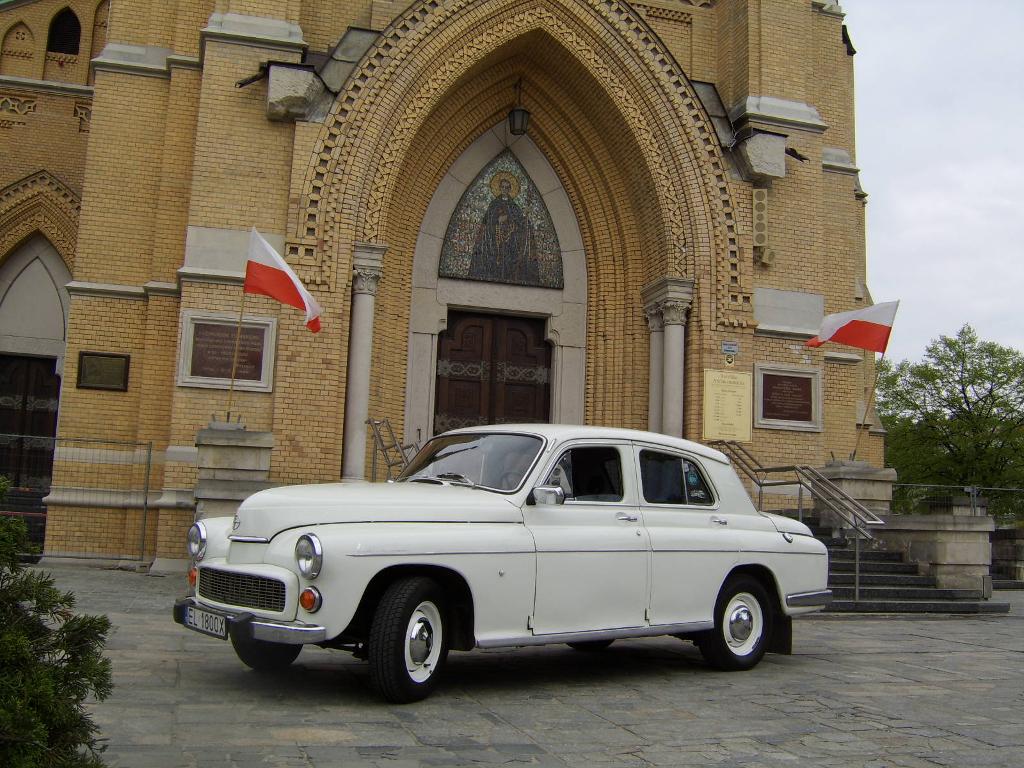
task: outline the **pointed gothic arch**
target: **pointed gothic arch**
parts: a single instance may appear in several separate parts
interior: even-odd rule
[[[69,272],[73,270],[81,203],[78,195],[58,178],[46,171],[40,171],[0,189],[0,264],[19,245],[35,232],[39,232],[52,244],[63,260]]]
[[[725,165],[709,119],[686,76],[639,15],[628,4],[607,0],[568,3],[557,0],[502,0],[498,2],[419,0],[396,19],[359,63],[326,120],[306,174],[288,249],[308,280],[329,291],[347,285],[355,242],[383,243],[392,218],[400,209],[395,200],[400,166],[435,109],[484,60],[531,33],[547,36],[568,53],[604,92],[633,144],[654,190],[655,213],[645,230],[645,250],[651,275],[700,276],[707,323],[745,326],[749,321],[749,299],[739,258],[735,216]]]

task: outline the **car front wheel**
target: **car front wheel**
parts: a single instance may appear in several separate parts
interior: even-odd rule
[[[368,652],[373,686],[387,700],[394,703],[406,703],[425,699],[437,685],[447,658],[449,638],[445,617],[446,605],[443,592],[436,582],[426,577],[412,577],[397,581],[388,587],[378,605],[371,625]]]
[[[741,575],[728,580],[720,592],[715,608],[715,628],[700,634],[694,638],[703,656],[710,665],[721,670],[747,670],[753,668],[765,654],[772,627],[772,606],[766,591],[760,583],[751,577]]]
[[[251,639],[247,640],[239,639],[232,633],[231,643],[239,659],[248,666],[257,671],[271,671],[287,667],[296,659],[302,649],[302,645],[282,644]]]

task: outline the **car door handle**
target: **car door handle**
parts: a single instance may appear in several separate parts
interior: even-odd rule
[[[711,522],[724,526],[728,525],[728,520],[720,517],[715,516],[711,518]]]
[[[623,512],[621,512],[616,515],[616,519],[622,521],[633,522],[637,522],[639,518],[638,516]]]

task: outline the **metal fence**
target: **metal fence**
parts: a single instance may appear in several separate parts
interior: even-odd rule
[[[27,522],[32,542],[38,546],[43,545],[47,518],[58,512],[68,520],[66,537],[73,538],[77,520],[86,521],[95,509],[124,510],[123,524],[116,533],[111,532],[111,542],[120,550],[119,557],[137,547],[139,560],[144,559],[149,525],[149,494],[153,469],[153,443],[80,438],[63,438],[0,434],[0,474],[8,478],[12,485],[0,506],[0,515],[21,517]],[[75,557],[105,557],[109,555],[75,551],[73,541],[64,541],[59,550],[73,552]]]
[[[1000,524],[1024,520],[1024,488],[951,485],[896,483],[893,487],[892,511],[897,514],[955,514],[978,515],[991,514]]]

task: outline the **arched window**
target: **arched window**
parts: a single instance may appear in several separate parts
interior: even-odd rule
[[[76,15],[70,9],[66,8],[55,16],[50,26],[47,43],[47,52],[75,55],[79,54],[79,49],[81,34],[81,25]]]
[[[23,77],[37,77],[35,66],[33,62],[34,54],[34,38],[30,29],[23,23],[17,23],[4,36],[0,48],[0,75],[11,75]]]

